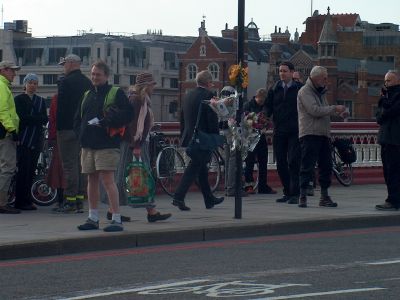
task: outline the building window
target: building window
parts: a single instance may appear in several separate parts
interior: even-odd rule
[[[197,73],[197,66],[194,64],[189,64],[187,67],[187,80],[195,80]]]
[[[116,85],[120,84],[120,75],[116,74],[114,76],[114,84],[118,84]]]
[[[214,63],[211,63],[208,67],[208,69],[211,74],[214,81],[217,81],[219,78],[219,68],[218,64]]]
[[[65,57],[66,55],[67,48],[49,48],[49,64],[55,64],[59,63],[61,57]]]
[[[97,48],[97,58],[100,59],[101,57],[101,49],[99,48]]]
[[[200,48],[200,56],[206,56],[206,46],[204,45],[203,44]]]
[[[178,86],[178,79],[176,78],[171,78],[170,81],[170,88],[176,88],[177,90]]]
[[[43,77],[43,84],[46,85],[53,85],[57,84],[58,79],[58,75],[56,74],[44,74]]]
[[[79,56],[83,61],[84,56],[85,57],[88,59],[90,57],[90,53],[91,49],[88,47],[75,47],[72,49],[72,53]]]
[[[3,59],[3,50],[0,49],[0,61],[4,60]]]
[[[129,78],[130,82],[130,85],[135,85],[136,83],[136,75],[130,75]]]

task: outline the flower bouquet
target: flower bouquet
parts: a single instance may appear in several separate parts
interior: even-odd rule
[[[243,68],[241,64],[240,62],[238,65],[231,65],[228,71],[229,78],[230,84],[237,87],[237,90],[241,92],[241,89],[243,89],[247,88],[248,84],[248,68]]]
[[[253,151],[256,146],[261,138],[261,134],[265,132],[268,128],[270,124],[269,119],[265,115],[262,111],[258,113],[252,112],[246,112],[243,117],[242,121],[242,125],[243,131],[242,129],[243,150],[246,151],[243,156],[247,156],[247,151]]]
[[[238,108],[238,102],[239,100],[237,91],[235,89],[235,94],[224,98],[212,98],[209,103],[209,105],[218,116],[220,121],[227,121],[231,118],[235,118],[236,112]]]

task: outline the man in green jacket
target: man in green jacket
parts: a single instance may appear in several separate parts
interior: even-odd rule
[[[16,112],[14,100],[10,87],[13,80],[16,75],[16,71],[20,69],[20,67],[9,61],[2,61],[0,64],[0,213],[9,214],[15,214],[20,213],[20,211],[8,205],[8,192],[12,178],[16,169],[16,142],[18,139],[17,135],[19,126],[19,118]]]

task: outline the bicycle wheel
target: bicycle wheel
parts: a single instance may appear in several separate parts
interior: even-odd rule
[[[184,172],[185,168],[185,163],[183,158],[176,148],[172,146],[167,146],[160,151],[157,157],[156,164],[156,175],[163,189],[168,195],[173,196],[176,188]]]
[[[353,178],[353,172],[352,165],[347,163],[344,163],[341,159],[336,149],[333,149],[332,156],[333,164],[332,168],[335,176],[341,185],[346,186],[350,186],[352,182]]]
[[[221,176],[221,168],[220,164],[219,155],[214,151],[212,153],[210,162],[207,164],[208,170],[208,179],[211,191],[213,192],[217,190],[218,188]]]
[[[44,178],[43,178],[38,177],[34,182],[31,187],[31,191],[32,201],[36,204],[40,206],[49,206],[55,203],[57,199],[57,190],[52,188],[48,186]]]

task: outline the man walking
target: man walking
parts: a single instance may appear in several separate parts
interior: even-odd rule
[[[19,118],[16,112],[14,100],[10,87],[11,83],[16,75],[16,71],[20,69],[20,67],[9,61],[2,61],[0,64],[0,213],[9,214],[17,214],[21,211],[8,205],[8,191],[10,186],[11,180],[15,173],[16,167],[16,143],[18,140]]]
[[[80,163],[79,158],[80,152],[80,148],[78,140],[73,130],[73,122],[75,114],[81,102],[84,92],[90,89],[91,85],[90,80],[80,71],[81,60],[79,56],[71,54],[60,60],[59,64],[63,66],[65,76],[60,82],[58,88],[58,98],[56,118],[57,139],[58,143],[59,151],[66,180],[66,187],[64,191],[64,205],[57,210],[60,212],[82,212],[85,190],[83,177],[80,173]]]
[[[123,229],[119,207],[119,193],[115,182],[114,175],[120,159],[120,150],[121,134],[112,134],[114,128],[120,128],[128,124],[133,116],[133,112],[126,96],[122,89],[112,90],[112,86],[108,84],[108,78],[110,74],[110,68],[104,61],[99,61],[93,64],[91,71],[91,78],[93,85],[92,89],[85,94],[81,104],[78,108],[75,120],[75,129],[79,136],[79,141],[82,147],[81,159],[82,171],[84,174],[88,174],[88,189],[89,215],[87,221],[83,224],[78,226],[78,230],[93,230],[99,228],[99,216],[97,206],[100,195],[99,186],[101,181],[107,194],[112,215],[111,224],[104,228],[104,231],[109,232],[122,231]]]
[[[182,147],[187,147],[193,135],[199,110],[200,110],[200,118],[198,124],[198,129],[210,134],[219,134],[218,119],[217,114],[207,105],[202,104],[202,100],[209,100],[215,96],[210,90],[212,86],[212,77],[209,71],[204,70],[198,73],[196,77],[197,88],[189,92],[185,97],[183,105],[183,112],[181,120],[182,142]],[[202,151],[202,153],[196,153],[196,155],[192,155],[191,160],[185,171],[174,195],[172,204],[183,211],[187,211],[191,209],[186,206],[184,200],[187,192],[190,186],[197,178],[204,200],[205,205],[207,209],[211,209],[216,205],[221,203],[224,199],[223,197],[217,198],[212,194],[208,180],[208,169],[207,164],[211,159],[211,151]]]
[[[278,202],[286,202],[290,204],[298,204],[299,194],[300,147],[298,137],[298,123],[297,100],[297,95],[299,90],[302,86],[302,84],[293,80],[294,65],[289,62],[282,62],[279,67],[279,72],[280,80],[269,90],[266,102],[267,117],[272,117],[274,127],[273,140],[273,146],[277,167],[277,171],[283,186],[283,197],[276,200]]]
[[[312,178],[316,162],[318,162],[319,174],[319,183],[321,187],[321,196],[319,206],[330,207],[337,207],[337,203],[333,202],[328,194],[328,189],[331,185],[332,163],[330,133],[330,127],[331,125],[330,116],[343,113],[346,107],[342,105],[329,105],[326,98],[328,78],[328,73],[326,68],[321,66],[314,66],[311,71],[309,78],[298,93],[298,112],[299,134],[301,150],[300,189],[300,197],[298,206],[303,208],[307,207],[307,189]]]
[[[390,71],[385,74],[385,87],[382,91],[382,95],[379,101],[378,108],[376,116],[377,122],[380,126],[378,137],[378,142],[381,146],[381,156],[383,167],[385,183],[386,183],[388,195],[386,201],[382,204],[376,205],[376,209],[381,210],[394,211],[400,208],[400,129],[400,73],[397,71]]]

